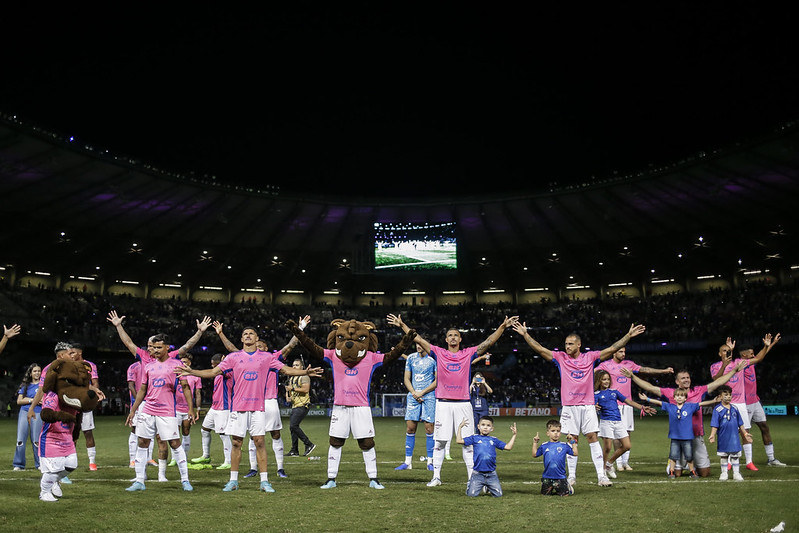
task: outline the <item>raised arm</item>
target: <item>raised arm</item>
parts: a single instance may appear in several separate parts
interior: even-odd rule
[[[735,344],[735,341],[728,336],[724,344],[728,347],[728,352],[720,358],[722,363],[716,373],[711,376],[714,381],[727,373],[727,366],[732,362]]]
[[[647,395],[643,393],[639,393],[639,398],[643,401],[649,404],[657,405],[658,406],[662,406],[663,402],[659,400],[652,398],[647,397]]]
[[[504,450],[508,451],[512,450],[514,444],[517,436],[517,429],[515,421],[510,427],[512,434],[512,436],[506,444]]]
[[[658,369],[649,367],[641,366],[638,371],[638,373],[651,374],[656,375],[660,375],[673,374],[674,372],[673,367],[666,367],[668,368]]]
[[[645,326],[641,324],[632,324],[628,332],[620,339],[608,347],[600,351],[600,360],[604,360],[608,359],[621,348],[625,346],[633,338],[645,332]]]
[[[115,328],[121,341],[122,341],[124,346],[129,350],[132,355],[136,356],[138,347],[129,336],[122,325],[125,316],[119,316],[116,310],[112,310],[108,315],[107,319]]]
[[[653,385],[637,376],[627,368],[620,368],[619,372],[623,375],[627,377],[632,379],[634,383],[644,390],[659,397],[662,393],[660,387]]]
[[[13,324],[11,328],[7,328],[5,325],[3,326],[4,332],[2,339],[0,339],[0,354],[4,350],[6,346],[9,339],[19,334],[22,328],[17,324]]]
[[[767,333],[763,339],[763,347],[760,351],[756,356],[749,360],[749,364],[752,365],[760,363],[771,349],[775,345],[779,342],[780,338],[780,333],[777,333],[773,338],[771,333]]]
[[[707,385],[707,392],[710,393],[717,389],[720,386],[724,384],[731,379],[733,375],[744,368],[749,365],[749,361],[742,360],[729,372],[714,380],[714,381]]]
[[[500,326],[480,344],[478,345],[476,353],[478,356],[482,355],[488,351],[488,349],[496,343],[507,328],[512,327],[518,322],[519,317],[517,316],[508,317],[506,316]]]
[[[411,331],[411,328],[404,323],[401,318],[401,315],[388,314],[386,319],[388,324],[401,328],[406,335]],[[418,343],[421,347],[424,353],[430,353],[431,349],[431,344],[417,333],[412,342]]]
[[[217,321],[212,322],[212,326],[223,344],[226,350],[231,353],[238,351],[238,347],[235,346],[226,336],[223,331],[223,323]]]
[[[527,328],[526,323],[519,323],[518,321],[512,325],[514,330],[523,337],[526,342],[533,350],[547,361],[551,362],[553,359],[553,352],[543,346],[530,336]]]
[[[286,359],[288,354],[300,343],[296,336],[292,336],[292,337],[289,341],[281,350],[284,359]],[[309,324],[311,319],[309,314],[304,316],[300,318],[298,327],[302,330]]]
[[[188,352],[200,339],[209,326],[213,323],[209,316],[205,316],[202,320],[196,320],[197,332],[189,339],[188,339],[184,345],[180,347],[178,351],[180,356],[181,356]]]

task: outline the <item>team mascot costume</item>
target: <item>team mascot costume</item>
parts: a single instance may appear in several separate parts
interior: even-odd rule
[[[78,466],[75,443],[80,433],[80,413],[94,410],[100,401],[95,391],[90,389],[90,378],[88,366],[82,362],[59,359],[50,364],[44,380],[41,416],[43,425],[39,443],[42,476],[40,484],[40,500],[53,502],[62,496],[60,481]]]
[[[376,327],[373,323],[354,320],[335,319],[331,322],[332,330],[327,337],[327,348],[322,348],[313,341],[291,320],[286,322],[286,326],[312,358],[327,362],[332,368],[334,388],[334,404],[330,420],[327,482],[320,488],[325,489],[335,488],[343,445],[351,433],[357,441],[362,453],[371,488],[384,489],[377,478],[377,467],[374,436],[374,427],[369,400],[370,381],[375,369],[396,360],[411,346],[417,331],[411,330],[405,334],[399,343],[386,354],[377,353],[378,339],[374,332]]]

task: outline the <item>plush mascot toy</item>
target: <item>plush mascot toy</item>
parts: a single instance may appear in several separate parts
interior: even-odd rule
[[[370,382],[375,369],[397,359],[411,346],[416,335],[415,330],[410,330],[388,354],[377,353],[378,339],[374,332],[376,328],[373,323],[354,320],[335,319],[331,323],[332,331],[328,334],[326,350],[312,341],[291,319],[285,324],[311,357],[327,362],[332,368],[334,387],[334,401],[329,430],[328,478],[322,489],[334,488],[341,458],[341,449],[351,432],[362,452],[371,488],[384,489],[377,478],[377,467],[374,436],[375,435],[369,399]]]
[[[76,468],[78,464],[75,443],[80,433],[80,413],[95,409],[100,400],[95,391],[90,389],[91,381],[87,364],[70,360],[60,359],[51,363],[44,380],[41,416],[43,425],[39,443],[41,472],[40,493],[39,498],[44,501],[55,502],[62,494],[60,481]]]

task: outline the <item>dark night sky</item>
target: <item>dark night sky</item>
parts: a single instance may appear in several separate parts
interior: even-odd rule
[[[426,3],[323,3],[291,2],[289,6],[238,9],[201,2],[147,10],[76,6],[5,9],[0,109],[42,126],[175,171],[213,174],[226,183],[279,184],[282,190],[346,193],[366,187],[378,194],[414,191],[421,196],[459,192],[540,190],[551,182],[566,183],[638,170],[763,134],[798,115],[799,81],[791,16],[748,3],[730,2],[710,6],[678,3],[646,8],[590,8],[579,12],[536,6],[522,9],[494,4]]]

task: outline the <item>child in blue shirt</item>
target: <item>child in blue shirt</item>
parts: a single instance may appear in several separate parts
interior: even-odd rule
[[[510,427],[513,437],[506,443],[489,435],[494,431],[493,418],[487,415],[483,415],[478,422],[478,433],[463,438],[461,434],[462,429],[467,423],[466,418],[461,422],[456,433],[456,443],[473,447],[474,463],[472,475],[468,481],[466,495],[475,497],[486,491],[495,497],[502,497],[502,489],[496,471],[496,449],[505,450],[511,450],[515,441],[517,430],[515,422]]]
[[[532,453],[533,457],[543,456],[544,467],[541,490],[541,495],[566,496],[574,493],[573,486],[567,481],[566,460],[567,455],[578,456],[577,443],[575,439],[567,443],[560,442],[561,432],[561,423],[555,419],[551,419],[546,424],[546,431],[549,441],[539,446],[540,438],[537,432],[533,439]]]
[[[739,459],[742,450],[741,437],[748,443],[752,443],[752,435],[746,431],[742,417],[736,407],[731,403],[732,389],[729,385],[722,385],[717,389],[722,402],[713,409],[711,420],[711,432],[708,439],[711,444],[717,440],[717,454],[721,459],[721,474],[719,479],[724,481],[728,480],[728,460],[732,467],[734,481],[743,481],[740,471]]]
[[[694,468],[693,459],[693,438],[692,415],[703,406],[715,404],[717,400],[709,400],[698,403],[687,402],[687,393],[685,389],[677,388],[673,395],[674,403],[651,399],[642,394],[639,396],[648,403],[660,406],[669,415],[669,431],[668,435],[671,440],[668,464],[669,471],[668,479],[676,479],[674,471],[676,462],[680,460],[681,456],[685,459],[686,467],[690,472],[690,478],[695,479],[699,477]]]

